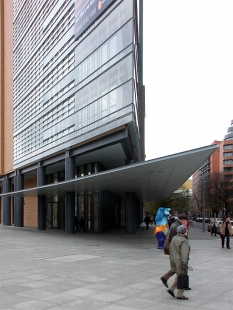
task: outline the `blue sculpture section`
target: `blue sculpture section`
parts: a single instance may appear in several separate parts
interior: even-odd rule
[[[171,209],[170,208],[160,207],[157,212],[155,219],[156,223],[155,232],[154,230],[154,235],[156,235],[158,242],[157,250],[158,249],[164,250],[164,243],[169,230],[168,222],[167,218],[169,214]]]

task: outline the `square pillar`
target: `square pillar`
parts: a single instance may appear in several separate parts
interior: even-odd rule
[[[65,197],[65,232],[68,234],[74,234],[75,232],[75,193],[74,191],[72,192],[66,192]],[[69,150],[66,150],[65,165],[65,180],[70,180],[75,178],[75,161],[74,157],[70,157],[69,154]]]
[[[10,226],[11,224],[11,200],[10,196],[4,196],[3,199],[3,225]],[[10,192],[11,186],[11,180],[7,177],[9,176],[4,176],[3,181],[3,193],[7,193]]]
[[[46,230],[47,224],[47,211],[46,196],[44,195],[38,195],[38,230]],[[37,175],[37,185],[40,186],[46,185],[46,168],[42,166],[42,162],[38,162]]]
[[[136,200],[135,193],[126,193],[125,196],[125,225],[126,223],[125,232],[127,234],[135,234],[136,230],[136,206],[135,204]]]
[[[75,192],[66,192],[65,199],[65,232],[68,234],[74,234],[75,232]]]
[[[23,227],[24,225],[23,221],[24,219],[24,204],[23,206],[24,201],[23,197],[14,197],[14,226],[17,227]],[[15,189],[13,190],[18,191],[23,190],[24,186],[24,177],[22,174],[21,175],[17,169],[16,174],[14,177],[14,181]]]

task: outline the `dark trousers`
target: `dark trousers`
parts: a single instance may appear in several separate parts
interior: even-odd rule
[[[175,272],[171,270],[169,270],[169,271],[161,277],[165,278],[167,280],[175,274]]]
[[[226,238],[226,245],[228,249],[230,246],[230,235],[229,234],[225,235],[227,236],[221,235],[222,247],[224,247],[225,241],[225,236]]]
[[[168,279],[174,275],[175,274],[177,274],[174,271],[170,270],[169,271],[161,277],[165,278],[168,282]],[[177,285],[177,276],[174,280],[174,281],[171,287],[170,288],[172,291],[173,292]],[[178,290],[177,293],[177,297],[179,297],[183,296],[183,291],[185,290]]]
[[[212,227],[212,230],[211,235],[215,234],[216,237],[217,229],[214,225],[214,227]]]

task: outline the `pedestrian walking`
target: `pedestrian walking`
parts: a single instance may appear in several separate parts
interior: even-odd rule
[[[225,237],[226,239],[226,243],[227,249],[231,249],[230,244],[230,235],[232,235],[233,233],[232,224],[231,226],[230,217],[229,215],[221,224],[220,227],[220,234],[222,246],[223,249],[225,245]]]
[[[146,224],[146,228],[148,231],[149,228],[150,218],[147,214],[144,219],[144,220]]]
[[[84,219],[82,216],[79,221],[79,232],[81,232],[82,233],[84,229]]]
[[[154,216],[152,214],[150,217],[150,224],[152,225],[154,221]]]
[[[168,220],[169,230],[171,226],[176,220],[174,216],[170,215],[169,217],[168,215]]]
[[[217,229],[217,221],[215,216],[213,219],[211,234],[212,237],[214,233],[216,237]]]
[[[177,235],[172,238],[169,249],[170,255],[169,257],[170,261],[171,269],[175,274],[176,272],[176,276],[172,285],[167,291],[171,296],[175,298],[175,294],[174,292],[177,287],[177,283],[178,277],[179,276],[187,275],[188,271],[188,262],[189,258],[190,248],[187,235],[187,228],[185,225],[181,225],[177,227]],[[185,289],[177,289],[177,293],[176,298],[182,300],[187,300],[188,298],[183,295],[183,293]]]
[[[181,225],[185,225],[187,227],[188,218],[185,214],[181,214],[178,216],[178,220],[177,220],[172,224],[170,228],[169,238],[169,242],[170,244],[173,238],[177,233],[177,227]],[[171,268],[169,271],[160,278],[164,286],[168,287],[168,282],[167,284],[168,279],[174,275],[175,273]],[[190,290],[192,289],[188,287],[186,290]]]

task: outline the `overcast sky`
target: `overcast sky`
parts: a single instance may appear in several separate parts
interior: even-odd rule
[[[144,83],[146,91],[146,132],[145,136],[146,146],[146,160],[189,150],[209,145],[215,140],[223,140],[225,134],[233,119],[233,9],[233,0],[144,0]]]

